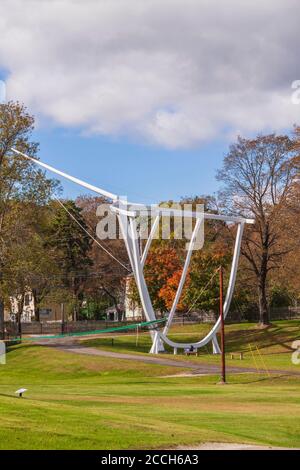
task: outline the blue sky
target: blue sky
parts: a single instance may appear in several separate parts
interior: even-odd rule
[[[86,2],[38,0],[1,0],[0,78],[6,78],[7,99],[21,101],[38,120],[33,138],[41,143],[40,156],[44,161],[76,176],[137,201],[154,202],[169,199],[177,200],[186,195],[213,194],[218,188],[215,176],[229,145],[239,134],[245,137],[272,131],[284,132],[300,121],[300,108],[292,100],[292,83],[299,78],[299,26],[300,4],[298,0],[227,0],[223,2],[216,0],[123,0],[91,0]],[[65,196],[75,197],[83,191],[64,181]]]
[[[133,143],[124,138],[113,140],[108,138],[91,136],[85,137],[80,135],[79,131],[58,128],[39,129],[34,132],[33,138],[40,143],[40,157],[43,161],[77,177],[121,195],[127,195],[129,200],[148,203],[171,199],[179,200],[181,196],[211,194],[218,189],[218,184],[215,178],[216,169],[220,167],[223,156],[228,147],[228,142],[214,142],[198,148],[182,150],[170,150],[148,145]],[[65,196],[72,197],[87,193],[85,189],[65,180],[61,180]]]

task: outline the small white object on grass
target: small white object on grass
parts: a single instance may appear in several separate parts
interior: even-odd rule
[[[5,365],[6,363],[6,346],[4,341],[0,341],[0,364]]]
[[[21,396],[22,398],[23,393],[27,391],[27,389],[25,388],[20,388],[19,390],[15,391],[15,394],[18,394],[20,398]]]

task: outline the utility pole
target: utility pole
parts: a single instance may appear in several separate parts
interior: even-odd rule
[[[223,300],[223,268],[224,267],[220,266],[219,271],[219,287],[220,285],[219,295],[220,299],[219,308],[221,324],[221,379],[220,383],[225,385],[226,381],[226,375],[225,354],[225,340],[224,321]]]

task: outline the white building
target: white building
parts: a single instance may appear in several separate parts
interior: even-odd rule
[[[124,301],[125,309],[125,320],[135,320],[139,321],[143,319],[143,311],[141,307],[135,302],[130,298],[130,285],[134,276],[130,275],[126,277],[125,292],[125,303]]]
[[[42,321],[53,321],[51,322],[63,321],[64,317],[64,304],[60,303],[51,302],[43,308],[39,308],[39,320]],[[35,301],[32,291],[29,289],[25,292],[23,306],[21,317],[21,323],[29,323],[35,320],[36,316]],[[10,307],[5,309],[5,315],[6,321],[17,321],[18,304],[21,299],[21,295],[16,296],[10,296]]]
[[[21,316],[21,322],[30,322],[34,319],[35,315],[35,310],[34,297],[31,291],[29,290],[24,294],[24,299],[23,308]],[[18,312],[18,303],[21,299],[21,295],[17,295],[19,296],[10,297],[10,320],[12,321],[16,321],[16,317]]]

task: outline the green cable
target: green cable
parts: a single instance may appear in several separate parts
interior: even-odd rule
[[[135,324],[118,327],[108,328],[100,330],[95,330],[83,332],[79,332],[63,334],[55,335],[32,337],[28,337],[24,338],[18,337],[8,341],[34,341],[44,339],[42,340],[49,339],[56,339],[65,337],[90,335],[117,331],[121,331],[133,329],[137,327],[142,327],[150,325],[155,324],[161,323],[166,321],[166,318],[162,318],[164,319],[155,320],[147,322],[143,322]]]

